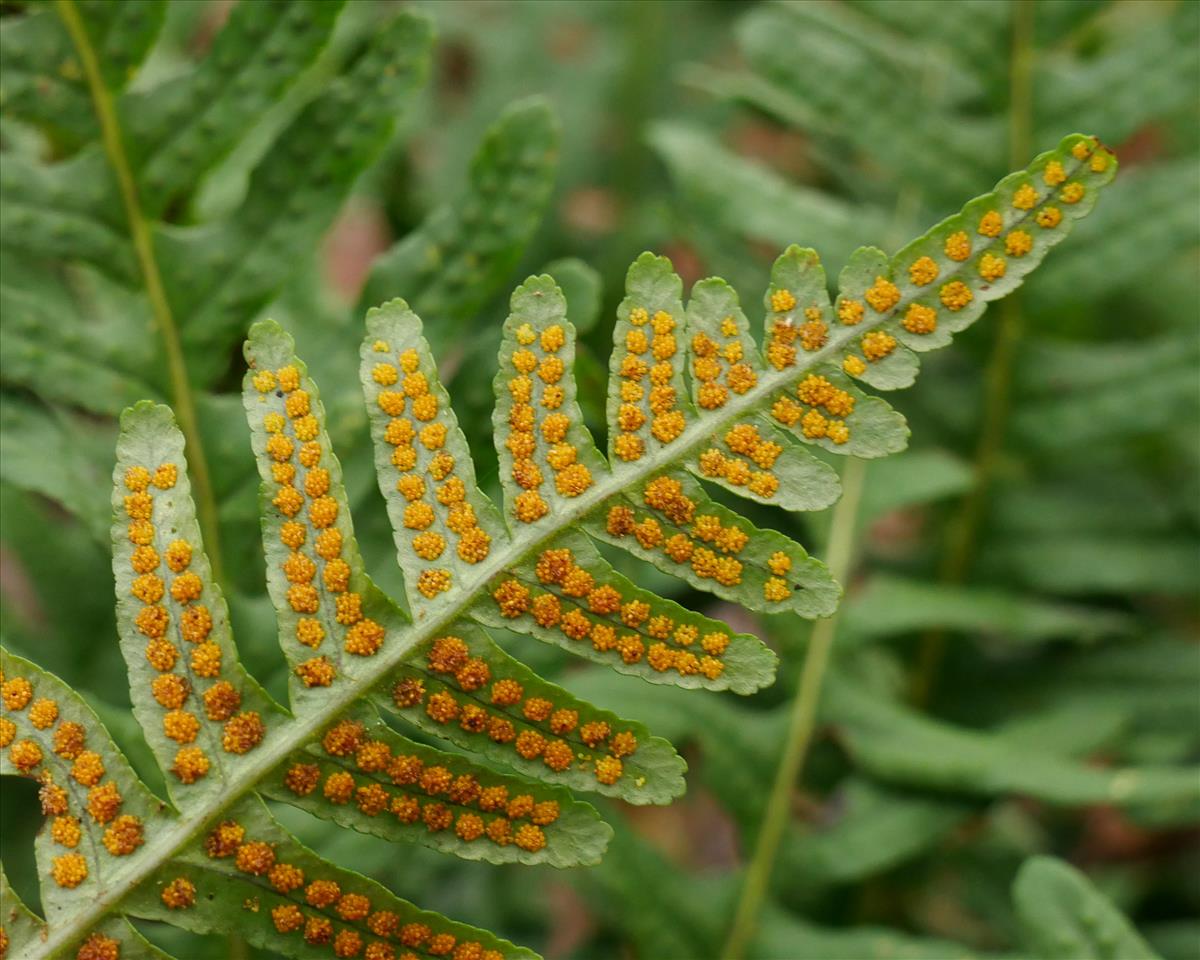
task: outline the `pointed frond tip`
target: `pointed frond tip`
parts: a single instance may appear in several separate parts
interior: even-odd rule
[[[874,248],[855,253],[831,300],[817,252],[790,246],[775,263],[764,299],[764,341],[758,343],[736,293],[719,278],[696,283],[687,299],[669,260],[647,252],[632,265],[617,316],[607,398],[607,451],[601,453],[576,398],[575,336],[564,295],[550,276],[532,277],[513,292],[494,383],[500,503],[479,490],[472,458],[417,314],[401,299],[368,311],[360,360],[378,481],[393,529],[406,602],[390,598],[366,574],[319,393],[289,334],[271,320],[254,324],[247,339],[243,401],[258,469],[267,584],[290,677],[288,706],[276,703],[240,664],[225,600],[206,557],[191,497],[183,439],[169,408],[143,401],[123,413],[114,472],[112,541],[121,652],[128,662],[133,710],[168,786],[170,806],[142,784],[89,707],[63,683],[25,660],[3,653],[0,771],[36,779],[50,827],[35,842],[46,924],[14,900],[8,934],[26,956],[156,956],[124,917],[163,920],[200,933],[237,927],[248,942],[273,950],[390,960],[410,952],[472,960],[530,957],[529,951],[405,903],[366,879],[317,858],[269,816],[258,795],[286,802],[385,842],[410,840],[469,859],[568,866],[598,861],[613,832],[572,789],[643,803],[667,803],[684,791],[686,764],[669,742],[544,680],[499,647],[488,629],[515,630],[648,682],[747,694],[771,684],[778,659],[758,638],[638,586],[611,565],[596,543],[623,549],[696,588],[755,612],[830,616],[842,592],[822,563],[786,532],[761,528],[711,496],[709,486],[790,511],[822,510],[839,496],[838,474],[811,450],[879,458],[906,446],[905,419],[862,387],[901,388],[916,378],[919,352],[941,346],[1021,281],[1091,208],[1116,171],[1115,157],[1095,139],[1075,134],[889,258]],[[376,710],[477,756],[483,763],[406,738],[380,720]]]

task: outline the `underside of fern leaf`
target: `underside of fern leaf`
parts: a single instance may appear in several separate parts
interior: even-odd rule
[[[1041,261],[1115,174],[1116,159],[1094,139],[1075,134],[890,258],[873,249],[854,255],[831,302],[817,254],[792,246],[773,267],[761,349],[734,292],[720,279],[700,282],[686,305],[669,261],[646,253],[632,265],[616,325],[609,391],[607,457],[598,450],[576,401],[573,330],[562,293],[548,276],[530,278],[515,291],[500,350],[494,422],[503,503],[485,497],[417,315],[398,299],[369,312],[361,368],[381,490],[392,522],[406,596],[390,598],[365,573],[317,388],[281,326],[263,321],[250,330],[243,398],[262,483],[260,501],[268,583],[291,676],[288,707],[275,703],[239,663],[224,599],[204,554],[178,432],[170,410],[146,401],[125,411],[114,476],[113,558],[122,649],[128,665],[134,711],[169,786],[169,803],[143,785],[80,696],[30,662],[4,653],[0,770],[37,779],[48,824],[35,841],[46,917],[38,920],[3,883],[5,941],[11,956],[159,956],[125,918],[161,920],[204,934],[235,928],[248,942],[294,956],[451,956],[459,960],[529,956],[528,951],[402,902],[376,883],[317,857],[274,820],[263,797],[387,840],[413,840],[466,858],[566,866],[599,860],[612,831],[572,791],[596,792],[635,803],[667,803],[683,792],[685,764],[668,742],[543,680],[501,648],[488,629],[516,630],[653,683],[750,693],[773,681],[775,655],[756,638],[652,594],[615,572],[596,543],[621,548],[704,591],[755,611],[829,616],[841,592],[822,564],[782,532],[758,528],[707,493],[708,486],[793,510],[819,510],[838,497],[837,473],[807,448],[873,458],[904,448],[908,430],[902,417],[855,382],[886,390],[912,383],[919,352],[943,345]],[[434,748],[400,733],[405,724],[479,758]]]

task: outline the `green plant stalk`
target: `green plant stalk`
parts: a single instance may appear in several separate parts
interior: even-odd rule
[[[199,430],[194,400],[179,333],[161,277],[148,224],[142,212],[136,185],[123,144],[120,127],[112,97],[102,77],[96,53],[74,0],[56,0],[57,11],[69,34],[80,58],[99,123],[105,151],[118,183],[129,228],[155,321],[161,335],[167,359],[173,407],[185,439],[189,470],[193,483],[200,523],[214,578],[219,583],[224,583],[215,497]]]
[[[768,891],[778,849],[790,815],[792,791],[800,776],[814,732],[821,691],[835,636],[838,618],[836,614],[816,622],[812,630],[790,716],[786,740],[727,940],[722,953],[723,960],[741,960],[755,934],[759,915]],[[854,551],[855,532],[866,467],[865,461],[849,457],[842,475],[843,494],[833,512],[827,554],[827,564],[834,579],[844,584],[850,569]]]
[[[1023,332],[1024,322],[1018,289],[1001,304],[995,340],[986,366],[983,420],[975,452],[973,484],[952,519],[938,578],[944,583],[959,584],[967,579],[973,561],[979,532],[996,467],[1001,458],[1010,411],[1013,364]],[[1010,87],[1009,158],[1026,156],[1032,148],[1032,70],[1034,34],[1034,0],[1016,0],[1014,6]],[[912,701],[919,706],[928,703],[937,681],[946,650],[946,632],[934,629],[922,636],[910,691]]]

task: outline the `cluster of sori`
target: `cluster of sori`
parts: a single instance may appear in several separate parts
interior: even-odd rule
[[[222,647],[212,637],[214,622],[206,594],[210,589],[192,567],[195,545],[174,537],[155,520],[156,500],[177,485],[179,466],[164,462],[152,472],[140,465],[127,468],[122,481],[129,492],[124,498],[124,509],[129,521],[126,534],[132,549],[129,560],[134,576],[129,593],[142,605],[133,619],[137,630],[148,639],[144,656],[157,673],[150,687],[154,699],[162,709],[162,733],[180,746],[171,769],[182,784],[193,784],[207,774],[213,760],[197,740],[209,732],[194,711],[201,708],[209,721],[223,724],[219,748],[228,754],[245,754],[257,746],[265,735],[265,725],[258,711],[240,711],[243,696],[231,682],[221,678],[223,661]],[[186,658],[172,638],[180,638],[190,646]]]
[[[744,487],[756,496],[767,499],[773,496],[779,488],[779,480],[771,470],[784,449],[782,445],[762,436],[758,427],[751,423],[738,423],[727,431],[720,440],[726,451],[715,445],[703,450],[698,461],[701,473],[707,477],[724,480],[736,487]]]
[[[403,668],[410,674],[395,684],[392,698],[401,711],[422,708],[434,723],[444,726],[455,722],[466,733],[485,736],[498,745],[509,745],[518,757],[529,762],[540,760],[549,770],[559,774],[573,768],[591,773],[600,784],[613,785],[625,773],[622,759],[637,751],[638,739],[631,731],[614,732],[609,722],[599,717],[599,712],[576,701],[566,708],[542,696],[527,696],[523,683],[512,677],[497,677],[484,659],[472,655],[469,646],[458,636],[444,636],[431,643],[426,659],[427,672],[418,675],[416,666]],[[598,714],[593,719],[584,716],[589,710]]]
[[[0,693],[5,711],[0,719],[0,747],[7,748],[7,759],[19,774],[36,779],[40,783],[39,798],[44,815],[51,818],[48,835],[55,852],[51,858],[49,875],[58,887],[72,889],[87,881],[98,857],[128,857],[144,843],[144,821],[138,816],[122,812],[124,800],[120,786],[109,776],[101,753],[87,748],[88,732],[83,723],[62,718],[59,702],[52,697],[39,697],[29,677],[0,675]],[[55,769],[63,774],[56,780]]]
[[[793,312],[799,304],[791,289],[779,288],[770,295],[770,306],[774,316],[768,321],[767,360],[779,371],[796,364],[798,353],[795,345],[797,340],[805,351],[814,352],[824,346],[828,339],[829,329],[825,316],[826,307],[822,304],[814,303],[803,307],[803,323],[796,323]]]
[[[686,495],[679,480],[669,476],[660,476],[648,482],[641,493],[644,504],[664,519],[648,516],[638,521],[632,508],[618,505],[610,508],[607,517],[607,531],[614,536],[633,535],[644,549],[659,549],[676,564],[689,564],[695,575],[730,588],[742,582],[743,565],[737,558],[750,539],[737,524],[723,525],[719,517],[711,514],[698,514],[696,500]]]
[[[781,424],[788,427],[798,426],[807,439],[827,438],[837,445],[845,444],[851,435],[844,419],[854,411],[854,399],[850,394],[833,386],[824,377],[809,376],[796,388],[795,397],[786,393],[778,397],[771,408],[771,415]],[[768,322],[769,334],[767,353],[769,362],[779,370],[796,364],[797,351],[794,343],[798,340],[802,348],[811,352],[824,347],[828,338],[828,327],[824,318],[824,305],[812,304],[804,308],[805,322],[798,324],[793,322],[793,312],[799,305],[791,290],[784,288],[773,291],[769,299],[774,315]],[[862,320],[862,304],[855,302],[856,310],[847,310],[842,322],[857,323]]]
[[[489,556],[492,536],[482,528],[468,498],[468,489],[462,478],[456,475],[456,458],[447,448],[448,433],[455,428],[448,406],[440,402],[421,366],[419,352],[410,348],[387,360],[381,358],[371,368],[371,377],[378,389],[373,400],[389,418],[383,438],[392,448],[391,463],[397,474],[395,488],[406,500],[402,522],[410,537],[409,548],[426,565],[417,576],[416,589],[429,600],[450,588],[454,578],[442,557],[451,546],[460,561],[474,566]],[[392,350],[386,341],[376,340],[372,351],[382,355]]]
[[[730,315],[722,321],[720,331],[722,343],[702,332],[694,334],[691,341],[692,373],[696,382],[696,397],[698,405],[705,410],[714,410],[725,406],[731,392],[740,396],[756,386],[759,378],[753,367],[746,362],[747,349],[738,324]]]
[[[538,801],[531,793],[511,794],[508,786],[497,777],[482,784],[473,773],[455,775],[433,754],[416,747],[395,752],[383,739],[369,737],[361,722],[346,720],[330,728],[321,741],[326,767],[302,760],[289,765],[284,775],[283,785],[296,796],[309,796],[320,786],[325,798],[337,806],[353,803],[365,816],[374,817],[391,813],[401,824],[421,826],[432,834],[452,829],[458,838],[469,843],[482,839],[502,847],[512,844],[534,854],[547,844],[546,829],[559,820],[559,803],[552,799]]]
[[[654,608],[664,606],[659,599],[640,591],[626,595],[610,584],[598,584],[595,577],[577,563],[569,547],[541,551],[534,566],[531,584],[510,576],[498,584],[492,595],[502,617],[512,620],[528,617],[543,630],[556,630],[573,642],[590,641],[594,651],[610,654],[628,665],[644,661],[659,673],[674,670],[685,676],[698,673],[713,681],[725,670],[721,659],[731,640],[727,630],[715,629],[704,633],[691,621],[702,619],[680,611],[685,623]]]
[[[824,437],[839,445],[849,441],[850,431],[844,420],[854,411],[855,398],[848,392],[835,386],[823,376],[809,375],[796,386],[794,399],[789,394],[777,398],[771,409],[772,416],[781,424],[791,427],[798,424],[801,431],[806,438],[817,439]]]
[[[252,906],[261,910],[263,898],[271,902],[270,915],[276,930],[283,934],[297,933],[311,946],[329,945],[335,957],[371,960],[418,960],[418,956],[446,957],[450,960],[501,960],[502,954],[473,940],[464,940],[445,930],[434,930],[432,917],[400,901],[388,900],[387,909],[380,909],[366,893],[347,890],[336,880],[311,876],[313,869],[306,870],[289,857],[280,855],[278,845],[262,840],[249,839],[245,827],[234,819],[220,823],[205,839],[204,850],[211,859],[230,859],[241,874],[261,880],[263,895]],[[171,909],[185,909],[195,902],[195,886],[185,878],[176,878],[162,889],[163,902]]]
[[[76,952],[76,960],[121,960],[121,945],[119,941],[102,933],[96,932],[89,935]]]
[[[331,493],[331,475],[320,440],[320,425],[308,390],[302,389],[298,368],[289,364],[274,371],[262,370],[253,375],[253,385],[269,404],[262,421],[268,436],[266,448],[276,489],[272,504],[288,519],[279,527],[279,539],[289,552],[281,565],[288,582],[287,603],[296,615],[295,640],[304,646],[319,651],[330,632],[341,640],[344,653],[365,658],[375,655],[383,643],[386,631],[377,621],[364,615],[362,592],[353,588],[354,571],[344,555],[347,535],[341,527],[339,502]],[[338,673],[332,658],[324,654],[302,661],[295,670],[306,687],[329,686]],[[319,573],[324,591],[315,585]]]
[[[613,440],[612,449],[623,462],[639,461],[646,452],[648,435],[664,445],[673,441],[683,432],[686,424],[678,393],[676,318],[661,309],[651,316],[644,307],[636,306],[628,312],[629,327],[623,344],[614,345],[615,368],[620,378],[616,425],[619,431]]]
[[[562,325],[549,325],[539,333],[526,322],[515,329],[517,347],[508,358],[514,373],[506,383],[511,399],[505,444],[512,456],[511,479],[523,491],[514,498],[513,509],[515,517],[523,523],[533,523],[545,516],[550,510],[543,489],[547,483],[546,470],[552,475],[552,486],[559,497],[575,498],[593,485],[591,470],[578,460],[578,448],[569,441],[570,419],[561,410],[567,398],[562,381],[571,374],[560,354],[566,345],[566,335]],[[543,444],[539,445],[536,430],[540,432]]]

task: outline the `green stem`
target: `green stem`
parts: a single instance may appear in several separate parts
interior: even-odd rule
[[[185,439],[188,463],[205,545],[215,579],[222,583],[223,575],[215,497],[199,430],[197,416],[179,332],[161,278],[148,223],[142,212],[136,184],[123,143],[115,105],[102,75],[96,53],[74,0],[56,0],[57,9],[79,55],[88,84],[107,157],[118,183],[129,228],[155,321],[161,335],[167,360],[173,407]]]
[[[1024,326],[1019,290],[1001,304],[996,336],[986,368],[983,419],[976,447],[973,484],[951,521],[947,545],[939,571],[939,580],[950,585],[965,582],[972,564],[988,495],[1003,449],[1011,402],[1011,383],[1015,357]],[[1022,166],[1031,151],[1033,94],[1032,77],[1035,0],[1016,0],[1014,5],[1011,64],[1009,128],[1010,168]],[[940,672],[946,645],[945,630],[933,630],[922,636],[911,691],[912,701],[920,707],[928,702]]]
[[[731,927],[731,931],[722,953],[723,960],[741,960],[756,931],[759,915],[768,892],[777,852],[790,816],[792,790],[800,777],[814,731],[821,691],[835,636],[838,614],[817,622],[813,627],[792,708],[785,744]],[[854,550],[855,531],[865,472],[865,461],[849,457],[842,475],[843,494],[833,513],[827,554],[829,571],[837,581],[844,584],[849,573]]]

